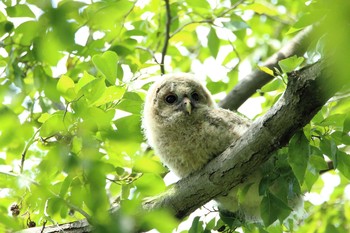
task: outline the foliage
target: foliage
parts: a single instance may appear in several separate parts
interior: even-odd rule
[[[260,100],[262,110],[252,115],[265,113],[283,92],[287,81],[286,73],[316,60],[330,50],[331,42],[337,42],[337,49],[349,50],[343,38],[348,38],[346,30],[340,31],[331,24],[347,28],[348,3],[329,3],[325,1],[294,1],[290,0],[222,1],[171,1],[169,5],[171,21],[167,19],[166,0],[135,1],[123,0],[81,1],[4,0],[0,4],[0,196],[0,231],[17,230],[36,225],[63,223],[86,218],[93,224],[97,232],[129,232],[137,225],[147,229],[156,229],[160,232],[170,232],[180,224],[166,209],[145,213],[140,210],[141,199],[156,195],[167,189],[162,177],[166,171],[157,158],[145,145],[140,126],[142,104],[152,76],[160,74],[161,66],[167,72],[178,71],[195,73],[206,80],[208,88],[219,97],[230,90],[249,67],[253,69],[293,37],[296,32],[326,17],[326,28],[330,28],[329,37],[321,36],[313,39],[304,57],[292,57],[279,63],[281,69],[274,80],[261,89],[252,99]],[[276,168],[282,179],[287,177],[285,191],[276,197],[268,191],[268,181],[263,184],[262,218],[267,227],[257,224],[244,224],[243,232],[349,232],[349,200],[343,192],[349,193],[350,165],[349,148],[350,143],[349,86],[325,106],[303,131],[294,136],[288,147],[279,151],[280,163]],[[328,168],[324,156],[333,162],[335,171],[331,172],[340,182],[329,197],[329,201],[316,205],[306,201],[305,208],[308,216],[301,224],[291,219],[284,221],[290,211],[284,199],[290,189],[313,193],[322,193],[327,188],[318,174]],[[190,232],[228,231],[223,226],[225,221],[216,215],[197,216],[186,229]],[[337,75],[345,75],[348,70],[347,60],[340,56],[335,58]],[[113,217],[107,213],[113,202],[119,203],[121,207]],[[273,73],[268,68],[259,67],[266,72]],[[282,173],[286,168],[290,173]]]

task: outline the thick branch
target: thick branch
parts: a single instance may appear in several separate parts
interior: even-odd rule
[[[183,218],[213,198],[228,191],[246,179],[257,167],[268,159],[272,152],[284,146],[290,139],[295,132],[305,126],[335,92],[339,90],[346,81],[339,77],[334,77],[327,71],[325,62],[320,62],[305,68],[298,72],[294,72],[290,77],[288,86],[284,94],[281,98],[262,118],[258,119],[238,141],[219,156],[213,160],[202,170],[185,179],[181,180],[172,187],[168,192],[156,199],[144,204],[145,208],[149,209],[160,208],[164,208],[171,209],[178,218]]]
[[[252,95],[259,89],[274,78],[270,75],[260,70],[256,70],[251,73],[242,79],[230,92],[219,104],[220,107],[232,110],[236,110]],[[294,55],[302,56],[305,52],[309,44],[310,39],[314,30],[310,26],[301,31],[281,49],[266,60],[266,62],[260,66],[268,67],[273,70],[274,67],[279,68],[278,61],[291,56]]]

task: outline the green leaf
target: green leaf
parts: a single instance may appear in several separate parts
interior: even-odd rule
[[[61,51],[65,49],[64,45],[58,36],[56,32],[52,31],[50,31],[45,34],[39,37],[36,37],[33,41],[33,52],[35,56],[36,59],[52,66],[56,66],[58,62],[64,55],[65,54]]]
[[[283,81],[280,79],[274,79],[274,80],[268,83],[261,88],[261,91],[264,92],[270,92],[275,91],[279,89],[283,86]]]
[[[203,223],[204,222],[200,221],[200,216],[197,216],[193,219],[192,224],[188,232],[189,233],[196,233],[203,232],[204,228],[203,230]]]
[[[142,109],[143,101],[139,94],[135,92],[126,92],[123,97],[122,101],[117,105],[117,108],[124,111],[136,114],[140,114]]]
[[[63,96],[66,100],[71,101],[75,99],[76,97],[75,88],[75,84],[73,80],[69,77],[65,75],[62,75],[57,84],[57,89]]]
[[[277,219],[281,221],[282,222],[285,218],[289,216],[289,215],[292,210],[290,207],[281,200],[272,194],[270,192],[269,194],[263,197],[260,207],[260,212],[265,226],[268,226],[275,222]]]
[[[35,38],[39,35],[38,34],[40,28],[40,24],[36,21],[28,21],[21,24],[15,29],[15,33],[14,38],[20,43],[28,46],[32,44],[34,39]]]
[[[259,14],[269,15],[270,16],[274,16],[278,15],[278,11],[275,9],[270,5],[269,6],[261,4],[262,3],[254,3],[252,4],[248,4],[246,8],[249,9],[250,9]]]
[[[102,96],[94,103],[97,107],[98,106],[111,102],[120,100],[123,96],[125,92],[125,88],[121,86],[110,86],[104,91]]]
[[[43,137],[48,137],[60,133],[66,134],[70,125],[72,124],[72,118],[71,114],[67,112],[64,116],[64,112],[56,112],[43,123],[40,129],[40,136]]]
[[[294,56],[284,59],[278,62],[279,65],[283,72],[284,73],[288,73],[295,70],[304,60],[304,58],[302,57],[297,57],[295,54]]]
[[[73,179],[72,177],[68,175],[64,180],[62,183],[59,195],[61,196],[59,197],[65,198],[65,196],[67,193]]]
[[[220,46],[220,41],[216,33],[216,31],[212,26],[208,35],[208,47],[210,52],[213,57],[216,57],[218,53]]]
[[[327,139],[329,138],[323,138],[320,142],[320,148],[323,154],[324,154],[333,161],[334,168],[337,168],[338,164],[338,157],[337,159],[338,152],[337,154],[338,149],[336,143],[332,140]]]
[[[337,152],[338,164],[337,168],[346,178],[350,180],[350,155],[346,153],[339,150]]]
[[[76,85],[76,92],[80,94],[82,93],[79,93],[84,86],[97,79],[95,78],[97,77],[95,77],[91,75],[85,71],[84,72],[83,77],[79,79],[78,83]]]
[[[7,7],[6,9],[6,13],[7,11],[8,16],[13,17],[26,17],[35,18],[35,16],[34,14],[27,5],[21,4],[16,5],[11,7]]]
[[[97,69],[102,73],[110,84],[115,85],[116,77],[117,79],[118,65],[118,56],[115,52],[109,51],[107,51],[101,55],[97,54],[92,57],[92,60]]]
[[[186,2],[191,9],[192,7],[192,10],[199,13],[203,16],[209,15],[210,11],[211,11],[210,6],[207,0],[186,0]]]
[[[303,184],[306,170],[308,163],[309,159],[310,151],[309,143],[303,132],[297,132],[293,137],[290,142],[289,147],[288,160],[292,169],[300,184],[301,185]]]
[[[174,232],[179,223],[177,219],[174,216],[169,210],[161,209],[159,210],[154,210],[143,214],[142,217],[141,222],[141,226],[145,226],[147,230],[152,230],[156,229],[159,232],[170,233]]]
[[[90,105],[95,105],[95,104],[103,95],[106,89],[106,87],[104,79],[100,78],[98,79],[96,79],[90,82],[81,88],[83,94],[88,101]]]
[[[236,17],[231,17],[231,20],[228,22],[223,22],[224,27],[234,32],[244,29],[250,28],[249,27],[249,25],[244,21],[240,18]]]
[[[120,24],[121,28],[122,24],[116,22],[121,22],[123,17],[129,12],[134,5],[133,1],[123,0],[117,1],[108,1],[94,2],[93,4],[89,4],[87,8],[83,10],[85,14],[88,18],[87,24],[94,30],[110,30],[114,28]]]
[[[295,175],[297,177],[300,184],[301,185],[303,184],[306,170],[308,164],[310,152],[309,142],[305,136],[303,132],[297,132],[293,137],[289,145],[288,154],[288,159],[289,163],[292,168]]]
[[[350,114],[348,114],[345,119],[344,121],[343,128],[343,132],[345,133],[349,133],[350,131]]]
[[[164,191],[165,191],[166,187],[164,182],[162,178],[160,176],[153,173],[144,173],[142,176],[133,183],[137,188],[137,190],[143,194],[145,196],[153,196],[159,194]]]
[[[259,69],[265,73],[270,75],[273,76],[274,76],[274,74],[273,70],[270,69],[270,68],[262,66],[258,66]]]
[[[166,172],[166,168],[158,161],[155,161],[154,159],[144,156],[141,157],[137,159],[136,160],[134,166],[135,171],[138,171],[144,173],[149,173],[161,174],[165,172]]]

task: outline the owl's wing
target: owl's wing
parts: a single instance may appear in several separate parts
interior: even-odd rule
[[[242,135],[248,128],[251,124],[251,121],[247,118],[239,114],[239,113],[224,109],[220,108],[216,108],[211,110],[208,115],[208,121],[211,126],[224,129],[224,128],[229,132],[234,133],[236,136],[233,138],[236,139]]]

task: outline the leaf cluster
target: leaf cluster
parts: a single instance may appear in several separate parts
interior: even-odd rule
[[[281,47],[293,34],[327,15],[329,24],[347,25],[345,17],[334,18],[335,12],[347,13],[346,8],[329,7],[324,1],[312,1],[308,6],[302,1],[245,1],[241,0],[221,1],[169,1],[170,12],[166,12],[165,0],[138,1],[120,0],[90,1],[47,1],[37,0],[17,1],[3,0],[0,5],[0,232],[42,225],[59,224],[87,218],[97,232],[132,232],[134,228],[156,229],[160,232],[171,232],[179,226],[179,221],[166,210],[144,212],[140,207],[143,199],[159,194],[167,189],[163,177],[167,171],[146,144],[140,128],[143,101],[152,76],[160,74],[160,67],[164,67],[166,72],[193,72],[206,81],[209,89],[219,99],[238,82],[238,77],[259,66],[261,62]],[[350,164],[349,149],[350,143],[349,86],[324,107],[303,131],[294,136],[288,147],[279,151],[270,178],[261,181],[260,188],[263,225],[247,223],[241,229],[245,232],[271,232],[294,231],[306,232],[309,227],[315,230],[323,217],[320,232],[336,231],[345,233],[349,228],[348,200],[341,194],[347,187],[346,180],[350,179],[349,168]],[[279,98],[286,86],[288,73],[324,55],[329,50],[329,40],[324,35],[310,42],[310,47],[304,57],[292,57],[279,63],[280,69],[259,68],[277,77],[252,97],[261,110],[253,113],[252,117],[262,114]],[[286,201],[292,193],[321,192],[320,172],[328,169],[327,160],[333,161],[334,175],[341,178],[341,185],[335,189],[328,203],[314,207],[307,202],[305,206],[310,215],[305,221],[305,226],[298,227],[297,221],[287,218],[291,210]],[[195,217],[185,232],[233,231],[237,224],[217,215]],[[277,195],[270,192],[271,180],[287,180]],[[337,58],[337,73],[342,76],[348,71],[345,59]],[[346,35],[331,32],[331,39],[342,46]],[[164,55],[167,22],[170,23],[168,47]],[[117,203],[121,208],[113,215],[109,214],[109,209]],[[244,199],[244,190],[240,193]]]

